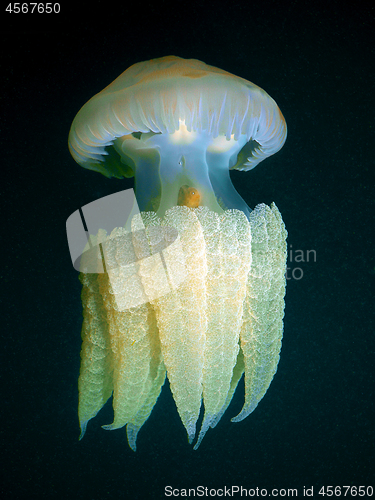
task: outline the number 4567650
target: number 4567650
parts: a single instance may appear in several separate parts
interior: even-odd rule
[[[37,13],[41,14],[44,13],[54,13],[56,14],[60,12],[60,3],[29,3],[23,2],[25,3],[9,3],[6,8],[5,11],[9,13],[15,14],[20,13]]]

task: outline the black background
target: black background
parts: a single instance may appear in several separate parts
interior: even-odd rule
[[[100,500],[106,498],[163,499],[165,485],[177,488],[240,486],[248,488],[297,488],[300,497],[304,488],[313,486],[316,499],[320,485],[374,485],[374,296],[375,286],[374,237],[374,9],[369,3],[305,2],[138,2],[131,4],[97,1],[81,10],[71,2],[61,3],[61,14],[9,14],[2,10],[0,75],[2,247],[1,292],[1,473],[0,488],[3,498],[59,498]],[[289,250],[316,250],[316,261],[297,263],[290,259],[289,268],[302,268],[303,279],[288,279],[284,338],[279,368],[270,389],[254,413],[241,423],[229,423],[242,407],[242,384],[220,424],[208,433],[197,452],[189,446],[167,385],[138,437],[138,450],[134,454],[128,447],[124,430],[105,432],[100,426],[111,422],[112,410],[108,404],[89,425],[85,438],[78,443],[77,390],[82,313],[78,277],[70,262],[64,222],[73,211],[89,202],[131,186],[133,182],[110,179],[78,167],[68,153],[67,140],[70,124],[81,106],[133,63],[170,54],[199,59],[245,78],[265,89],[279,104],[288,124],[288,138],[283,150],[248,173],[235,172],[232,178],[237,190],[251,207],[261,202],[278,204],[288,230]]]

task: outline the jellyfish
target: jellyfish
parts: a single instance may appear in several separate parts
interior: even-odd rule
[[[287,233],[280,213],[275,204],[259,204],[252,210],[235,190],[230,178],[230,169],[249,170],[281,148],[286,140],[286,122],[275,101],[263,90],[249,81],[197,60],[169,56],[135,64],[84,105],[73,120],[69,136],[69,149],[75,161],[83,167],[114,178],[135,178],[135,194],[141,212],[132,218],[131,229],[115,228],[108,240],[106,271],[101,273],[81,272],[83,316],[81,362],[79,381],[79,418],[82,438],[88,424],[112,395],[114,421],[103,428],[110,430],[126,427],[129,446],[135,451],[138,432],[149,417],[167,376],[179,416],[186,430],[188,441],[197,449],[209,428],[215,427],[228,407],[240,379],[244,374],[245,390],[243,409],[231,420],[238,423],[253,411],[265,394],[277,370],[283,331]],[[142,286],[142,294],[129,287],[129,271],[126,265],[131,255],[133,275]],[[100,232],[90,237],[93,245],[103,241],[107,236]],[[130,307],[121,307],[128,295],[135,298]],[[202,411],[202,425],[196,438],[196,428]]]

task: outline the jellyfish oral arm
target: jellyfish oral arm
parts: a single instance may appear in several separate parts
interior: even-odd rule
[[[111,253],[118,264],[112,275],[82,275],[84,313],[82,359],[79,383],[80,394],[79,413],[83,435],[89,420],[95,416],[113,391],[114,422],[103,428],[111,430],[127,425],[129,446],[135,450],[138,432],[149,416],[167,374],[178,412],[186,429],[189,442],[193,441],[202,401],[204,405],[204,418],[195,448],[199,446],[208,429],[216,425],[228,406],[241,376],[245,372],[245,403],[242,411],[232,421],[240,421],[253,411],[265,393],[277,369],[283,328],[286,255],[286,230],[276,206],[258,205],[250,215],[250,221],[241,210],[229,210],[219,214],[204,207],[192,209],[178,205],[168,210],[162,220],[152,211],[133,218],[132,231],[144,227],[148,235],[142,248],[139,244],[134,246],[139,264],[134,267],[134,276],[143,287],[146,302],[123,312],[119,306],[129,292],[129,266],[121,265],[129,260],[120,241],[110,238]],[[164,229],[173,227],[178,231],[187,279],[175,281],[168,268],[170,291],[161,294],[163,275],[154,268]],[[179,255],[168,262],[179,261]]]

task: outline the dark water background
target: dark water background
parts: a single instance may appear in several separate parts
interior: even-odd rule
[[[50,498],[99,500],[108,498],[163,499],[165,485],[180,488],[239,486],[246,488],[297,488],[300,497],[304,488],[313,486],[315,499],[321,486],[374,485],[374,343],[374,303],[375,281],[374,236],[374,73],[374,9],[369,3],[315,2],[309,7],[300,2],[215,2],[115,4],[104,1],[88,4],[84,13],[71,3],[62,5],[62,13],[52,18],[1,14],[2,34],[0,111],[2,238],[0,366],[1,372],[1,469],[0,491],[3,499]],[[289,233],[288,243],[292,252],[315,250],[316,258],[306,262],[289,261],[290,269],[301,268],[303,279],[288,279],[284,339],[278,372],[268,392],[254,413],[241,423],[229,423],[242,407],[242,385],[217,428],[208,432],[198,452],[190,447],[167,386],[139,435],[136,455],[129,449],[124,431],[105,432],[100,426],[112,421],[110,404],[90,423],[84,440],[78,443],[77,396],[81,324],[80,283],[70,260],[65,231],[65,221],[77,208],[99,198],[132,186],[132,181],[111,180],[77,166],[68,154],[67,137],[72,119],[83,104],[133,63],[170,54],[196,58],[245,78],[265,89],[280,105],[288,125],[288,138],[283,150],[248,173],[234,172],[233,183],[251,208],[261,202],[278,204]]]

